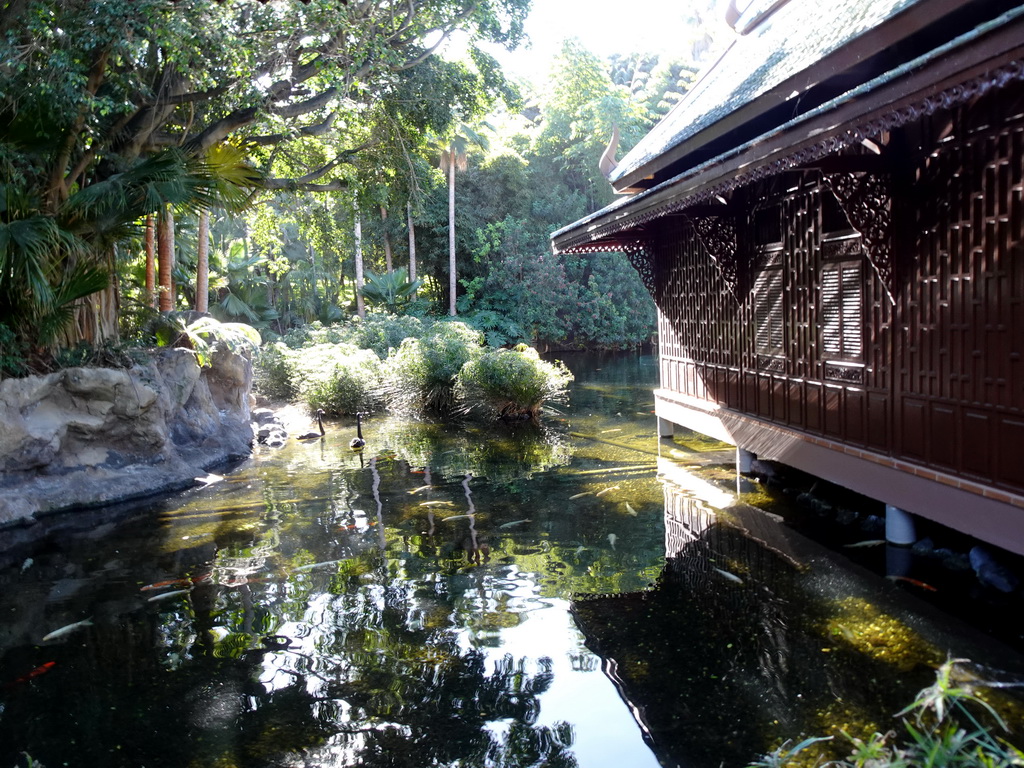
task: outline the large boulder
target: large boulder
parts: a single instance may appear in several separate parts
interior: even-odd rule
[[[214,466],[250,454],[252,439],[249,404],[252,377],[250,361],[218,344],[209,367],[200,367],[192,351],[172,348],[161,350],[146,364],[129,369],[73,368],[50,374],[0,381],[0,525],[30,521],[34,516],[80,507],[95,506],[186,487]]]

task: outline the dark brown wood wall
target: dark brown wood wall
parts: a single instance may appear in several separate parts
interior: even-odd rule
[[[1024,120],[1019,93],[1009,92],[928,121],[919,129],[922,136],[936,136],[932,148],[915,167],[916,203],[906,215],[915,217],[915,261],[898,298],[897,381],[898,437],[895,449],[908,458],[976,480],[1015,489],[1024,488],[1024,371],[1020,357],[1024,349],[1024,199]]]
[[[840,201],[838,182],[819,171],[786,174],[771,189],[749,190],[732,200],[735,254],[708,237],[699,216],[678,215],[661,223],[653,238],[657,274],[662,387],[685,395],[710,400],[762,419],[1018,492],[1024,489],[1024,145],[1024,99],[1002,91],[956,113],[943,113],[911,127],[891,142],[891,170],[882,180],[889,193],[869,202],[890,224],[891,255],[875,253],[852,226],[848,200]]]

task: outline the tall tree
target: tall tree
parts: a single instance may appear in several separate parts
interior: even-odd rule
[[[197,234],[197,256],[195,310],[204,313],[208,311],[209,289],[209,209],[200,210]]]
[[[465,123],[460,123],[452,136],[446,143],[439,156],[439,166],[448,179],[448,232],[449,254],[449,315],[456,316],[457,270],[455,226],[455,179],[456,171],[464,171],[467,166],[469,148],[475,146],[486,151],[491,145],[486,135]],[[483,122],[480,127],[490,130],[492,126]]]
[[[514,46],[520,39],[530,0],[389,0],[343,3],[327,0],[294,3],[140,0],[21,0],[0,5],[0,179],[16,180],[27,206],[8,207],[0,216],[0,225],[20,227],[26,217],[49,217],[57,226],[39,225],[50,232],[46,257],[53,267],[37,274],[18,267],[6,275],[44,275],[50,289],[28,294],[41,300],[40,312],[53,310],[53,297],[68,301],[69,293],[54,290],[80,259],[68,249],[69,237],[95,246],[99,229],[108,237],[117,230],[109,221],[89,221],[96,231],[83,234],[81,219],[67,236],[56,232],[75,195],[127,173],[150,157],[158,157],[175,147],[191,161],[203,162],[210,151],[229,142],[246,149],[270,189],[341,190],[350,184],[350,161],[376,142],[367,107],[387,97],[412,73],[437,60],[432,55],[456,29],[466,31],[471,48],[486,40]],[[148,208],[138,209],[139,198],[121,208],[123,215],[155,213],[163,202],[185,203],[188,190],[179,195],[143,196]],[[467,79],[439,81],[456,102]],[[497,93],[499,81],[478,77],[467,93],[481,87]],[[90,260],[101,267],[110,249],[95,252]],[[12,287],[6,294],[17,304],[25,286]],[[99,270],[86,282],[66,283],[80,289],[95,284]],[[12,258],[32,258],[21,248]],[[119,217],[119,226],[135,221]]]

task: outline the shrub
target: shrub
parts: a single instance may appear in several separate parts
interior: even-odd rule
[[[253,363],[254,388],[261,394],[271,399],[294,400],[298,394],[298,383],[297,367],[288,347],[282,342],[274,342],[263,346]]]
[[[389,358],[384,383],[384,395],[389,408],[401,413],[432,412],[442,414],[450,414],[455,410],[454,385],[456,376],[466,363],[481,353],[482,334],[457,321],[436,322],[420,339],[406,338],[395,353]]]
[[[300,397],[307,405],[311,413],[321,408],[329,415],[348,415],[376,410],[381,403],[381,362],[372,351],[359,349],[351,345],[341,344],[321,344],[288,353],[293,361],[296,380],[292,379]]]
[[[369,311],[365,318],[353,317],[346,322],[324,326],[318,321],[302,327],[289,330],[280,340],[290,348],[296,349],[317,344],[349,344],[366,349],[372,349],[381,360],[386,359],[390,351],[398,348],[405,338],[420,338],[430,327],[431,323],[410,315],[395,315],[384,312]]]
[[[460,371],[456,379],[455,394],[462,412],[480,418],[492,420],[498,418],[513,420],[536,418],[543,403],[549,400],[560,400],[566,397],[568,384],[574,379],[571,373],[559,360],[554,363],[542,360],[534,349],[522,344],[513,349],[501,349],[491,350],[468,361]]]

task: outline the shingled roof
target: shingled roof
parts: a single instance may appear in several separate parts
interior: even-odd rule
[[[748,17],[748,34],[738,37],[671,113],[622,159],[609,178],[618,192],[633,195],[552,234],[555,250],[605,250],[621,246],[621,233],[634,233],[648,220],[703,200],[762,174],[776,173],[873,136],[926,112],[961,101],[1008,79],[1024,78],[1024,4],[997,0],[855,0],[823,6],[816,0],[789,0],[759,24]]]

